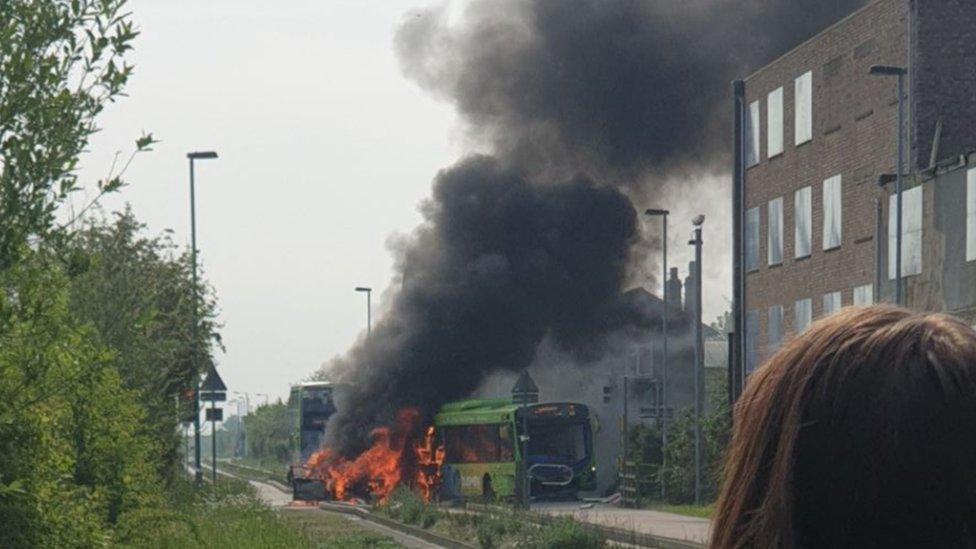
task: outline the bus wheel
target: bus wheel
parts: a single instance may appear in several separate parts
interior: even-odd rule
[[[482,495],[484,503],[489,503],[495,501],[495,492],[492,485],[491,477],[487,473],[483,475],[482,484]]]

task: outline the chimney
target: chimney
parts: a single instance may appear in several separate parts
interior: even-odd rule
[[[689,264],[688,275],[685,279],[685,286],[686,292],[684,306],[685,311],[689,314],[694,314],[696,308],[695,297],[695,293],[693,290],[695,287],[697,276],[698,276],[696,263],[692,260]]]
[[[679,310],[682,308],[682,283],[678,275],[678,267],[671,267],[669,273],[669,278],[666,283],[667,285],[667,303],[670,309]]]

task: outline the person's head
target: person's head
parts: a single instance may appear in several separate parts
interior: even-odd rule
[[[724,549],[733,547],[803,549],[859,547],[976,547],[976,333],[957,319],[941,314],[917,314],[891,307],[849,308],[814,324],[788,342],[751,376],[734,413],[734,428],[714,523],[711,547]]]

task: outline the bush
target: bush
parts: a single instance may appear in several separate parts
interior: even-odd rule
[[[525,543],[519,545],[532,549],[593,549],[605,547],[606,543],[601,537],[587,530],[582,524],[567,517],[560,517],[545,525],[529,535]]]
[[[439,518],[439,511],[433,506],[426,503],[408,487],[400,486],[395,489],[388,497],[386,501],[378,506],[378,510],[391,518],[405,523],[419,526],[423,528],[428,528],[434,525]]]

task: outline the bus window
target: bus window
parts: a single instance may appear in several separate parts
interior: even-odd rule
[[[451,463],[494,463],[513,460],[513,446],[508,426],[493,424],[481,425],[450,426],[441,428],[445,447],[445,461]]]
[[[547,422],[531,422],[530,427],[529,454],[533,459],[552,460],[569,463],[576,462],[586,458],[586,427],[585,423]]]

